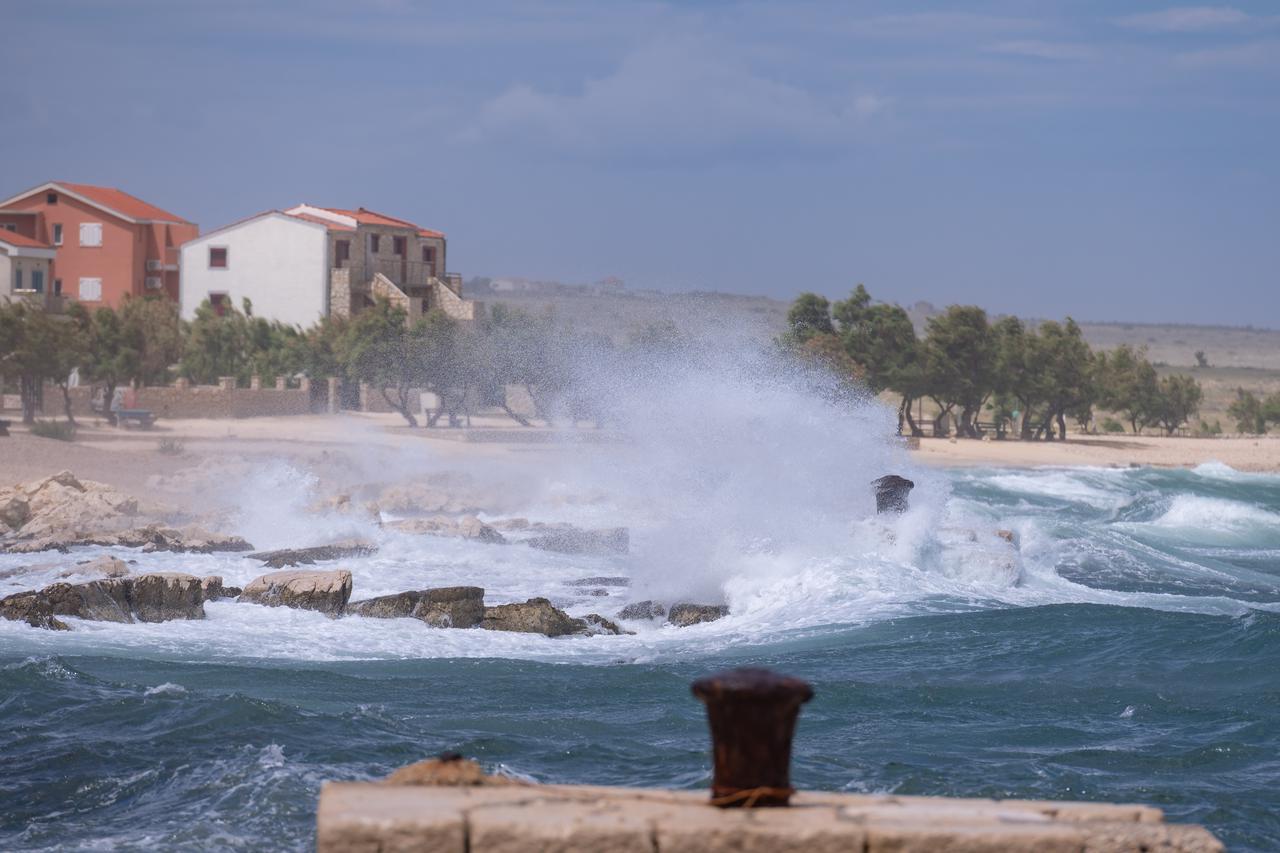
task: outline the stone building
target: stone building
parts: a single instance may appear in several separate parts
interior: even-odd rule
[[[475,320],[480,304],[463,298],[461,276],[446,272],[446,235],[410,222],[365,209],[347,210],[302,204],[289,209],[268,211],[205,234],[183,245],[181,254],[183,274],[180,302],[183,316],[191,319],[202,302],[240,307],[244,299],[250,299],[256,316],[305,327],[325,316],[353,316],[382,297],[405,310],[411,322],[429,311],[439,310],[458,320]]]

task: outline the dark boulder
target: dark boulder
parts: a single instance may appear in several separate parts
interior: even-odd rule
[[[411,617],[420,619],[433,627],[450,628],[471,628],[479,624],[485,615],[485,608],[483,603],[484,589],[479,587],[461,586],[405,592],[354,602],[347,606],[347,614],[378,618],[392,618]]]
[[[52,603],[38,592],[18,592],[0,600],[0,618],[24,622],[33,627],[55,630],[69,630],[69,626],[56,617],[53,610]]]
[[[221,576],[207,576],[200,581],[205,601],[210,601],[225,598],[236,598],[242,593],[242,589],[238,587],[225,585]]]
[[[246,554],[246,558],[263,561],[265,567],[280,568],[301,565],[309,565],[315,562],[372,555],[378,548],[371,543],[359,541],[348,541],[321,546],[293,549],[284,549]]]
[[[203,606],[204,597],[201,579],[193,575],[178,573],[154,573],[140,576],[132,579],[130,591],[131,608],[134,615],[140,622],[159,622],[177,619],[200,619],[205,617]]]
[[[908,508],[908,497],[915,484],[912,481],[896,475],[886,475],[872,482],[875,492],[877,514],[890,513],[904,513]]]
[[[150,622],[204,618],[202,581],[195,576],[177,573],[153,573],[134,577],[101,579],[78,584],[56,583],[37,591],[16,594],[0,601],[0,617],[21,620],[38,627],[66,629],[66,625],[54,617],[65,616],[94,621],[130,623],[135,621]]]
[[[623,629],[616,623],[598,614],[592,613],[583,617],[581,621],[586,624],[586,634],[619,635],[635,633]]]
[[[486,607],[480,627],[489,630],[536,633],[557,637],[585,632],[586,624],[583,620],[575,619],[552,605],[547,598],[532,598],[525,602]]]
[[[580,587],[630,587],[630,579],[625,577],[607,576],[589,577],[567,582],[567,586]]]
[[[705,605],[686,603],[672,604],[668,614],[668,623],[678,627],[685,627],[701,623],[715,621],[728,615],[728,607],[723,605]]]
[[[629,620],[650,620],[666,616],[666,609],[660,604],[651,600],[645,600],[627,605],[618,614],[618,619]]]

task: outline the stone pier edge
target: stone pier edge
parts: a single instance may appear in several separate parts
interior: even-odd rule
[[[1177,853],[1217,853],[1225,848],[1201,826],[1166,824],[1161,810],[1145,806],[1073,802],[944,798],[800,792],[786,809],[718,809],[708,805],[706,792],[578,786],[532,785],[458,787],[329,782],[322,789],[318,813],[317,849],[322,853],[509,853],[516,851],[600,851],[606,853],[692,853],[696,851],[748,853],[909,853],[929,851],[971,851],[975,853],[1110,853],[1126,850]]]

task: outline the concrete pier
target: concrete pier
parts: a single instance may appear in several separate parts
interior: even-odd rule
[[[793,796],[790,808],[720,809],[709,805],[707,792],[544,785],[453,786],[331,782],[324,786],[319,803],[317,848],[320,853],[486,853],[590,851],[597,853],[693,853],[697,851],[748,853],[935,853],[942,850],[969,853],[1104,853],[1123,851],[1215,853],[1225,848],[1212,834],[1200,826],[1165,824],[1161,810],[1144,806],[1065,802],[909,797],[802,792]]]

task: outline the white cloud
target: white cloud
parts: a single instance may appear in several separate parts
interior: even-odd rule
[[[1126,27],[1153,32],[1196,32],[1241,26],[1253,20],[1250,15],[1236,8],[1223,6],[1197,6],[1193,7],[1176,7],[1150,13],[1137,14],[1116,19],[1116,23]]]
[[[839,145],[853,139],[869,119],[886,109],[887,99],[873,93],[851,91],[834,95],[821,94],[759,73],[730,48],[706,38],[679,36],[651,40],[624,58],[613,73],[585,81],[579,91],[568,93],[549,92],[524,84],[515,85],[484,105],[477,120],[464,133],[464,139],[534,143],[577,154],[648,153],[657,157],[743,148]]]
[[[1016,40],[997,43],[989,48],[990,52],[1050,60],[1083,60],[1091,58],[1095,53],[1091,46],[1078,44],[1049,42],[1037,40]]]

